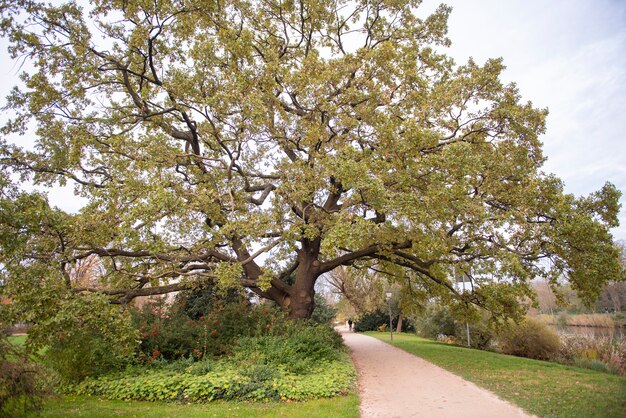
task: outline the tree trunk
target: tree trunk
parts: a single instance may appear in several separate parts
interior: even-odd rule
[[[314,290],[308,291],[300,290],[302,291],[296,291],[290,296],[289,317],[292,319],[306,319],[310,318],[312,314],[315,307],[314,300]]]
[[[402,326],[403,318],[402,313],[400,313],[398,319],[396,330],[397,334],[398,333],[402,332]]]
[[[320,263],[317,259],[319,252],[319,242],[311,242],[303,243],[303,249],[298,253],[299,263],[296,273],[295,281],[290,292],[289,317],[293,319],[306,319],[310,318],[315,307],[314,299],[315,291],[314,287],[319,274]]]
[[[272,300],[278,304],[282,309],[288,312],[289,319],[307,319],[311,317],[314,309],[314,288],[315,278],[309,278],[304,284],[301,282],[294,284],[288,292],[281,291],[275,288],[271,288],[266,291],[255,291],[260,296]],[[310,282],[311,286],[304,285]]]
[[[298,266],[295,272],[295,282],[291,285],[273,283],[271,287],[264,291],[253,285],[252,290],[260,296],[275,301],[281,308],[288,310],[290,319],[306,319],[310,318],[315,307],[314,300],[315,291],[314,289],[315,283],[320,274],[320,263],[318,259],[321,240],[318,238],[314,240],[302,240],[302,247],[298,252]],[[248,279],[255,282],[262,273],[260,268],[255,262],[249,262],[244,265],[244,270]],[[250,255],[238,238],[233,238],[233,247],[240,261],[249,259]]]
[[[314,287],[317,276],[313,274],[310,271],[305,274],[298,274],[296,281],[293,286],[293,290],[290,294],[289,317],[293,319],[306,319],[310,318],[315,307],[314,300],[315,291]]]

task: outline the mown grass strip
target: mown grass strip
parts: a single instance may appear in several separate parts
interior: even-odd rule
[[[232,417],[303,418],[315,418],[338,417],[359,418],[358,399],[356,394],[326,399],[321,399],[304,402],[295,402],[287,403],[215,402],[207,404],[178,404],[158,402],[124,401],[103,400],[96,397],[82,396],[70,396],[47,402],[45,408],[38,416],[49,417],[78,417],[82,418],[119,417],[205,417],[228,418]]]
[[[495,393],[500,397],[520,406],[530,413],[543,417],[626,417],[626,378],[605,373],[543,361],[529,359],[444,344],[407,334],[394,334],[394,345],[406,351],[414,354]],[[367,334],[389,343],[389,333],[368,332]]]

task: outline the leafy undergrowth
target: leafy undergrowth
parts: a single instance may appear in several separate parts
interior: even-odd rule
[[[0,333],[0,417],[6,417],[21,416],[28,412],[35,412],[39,411],[44,400],[51,393],[46,371],[42,366],[33,362],[22,348],[18,341],[8,339]],[[0,323],[0,330],[4,327]]]
[[[500,397],[518,405],[533,414],[544,417],[626,417],[626,377],[543,361],[529,359],[444,344],[405,334],[394,334],[394,345],[429,361],[495,393]],[[390,337],[385,333],[370,332],[366,334],[388,342]]]
[[[261,364],[248,368],[229,361],[217,362],[209,367],[210,371],[199,374],[197,363],[182,371],[170,370],[143,370],[140,374],[136,368],[123,373],[86,380],[75,386],[70,386],[67,391],[72,394],[101,396],[108,399],[158,401],[169,401],[203,403],[218,400],[246,400],[261,401],[294,400],[298,401],[332,397],[349,393],[353,389],[356,376],[354,369],[347,355],[343,353],[337,361],[322,361],[308,372],[296,374],[283,368],[276,368]]]
[[[126,367],[76,381],[57,379],[59,392],[77,396],[96,396],[112,400],[190,403],[205,403],[219,400],[268,402],[281,401],[302,401],[333,397],[350,393],[355,387],[356,373],[339,334],[329,326],[305,322],[277,321],[264,334],[241,336],[232,343],[229,355],[218,357],[207,356],[200,360],[192,356],[170,359],[155,355],[149,363],[129,363]]]
[[[230,402],[218,401],[208,404],[177,404],[157,402],[106,400],[88,396],[70,396],[50,401],[44,406],[44,410],[36,416],[51,417],[101,418],[123,416],[128,417],[183,417],[188,418],[198,417],[233,418],[241,417],[314,418],[338,417],[353,418],[359,418],[358,399],[356,394],[352,393],[346,396],[300,402],[280,402],[266,403],[244,402]]]

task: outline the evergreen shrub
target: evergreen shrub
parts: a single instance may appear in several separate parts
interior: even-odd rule
[[[354,323],[354,332],[378,331],[381,328],[388,329],[389,323],[389,313],[382,310],[378,310],[366,313],[360,316]],[[402,327],[402,331],[405,332],[415,331],[415,328],[412,322],[407,318],[403,318]],[[398,320],[398,316],[392,317],[392,325],[395,332]]]

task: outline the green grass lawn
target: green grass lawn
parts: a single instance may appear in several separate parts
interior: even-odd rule
[[[302,402],[279,403],[215,402],[204,404],[183,404],[148,402],[101,400],[95,397],[67,397],[46,402],[43,412],[35,416],[52,417],[91,417],[95,418],[106,417],[196,417],[277,417],[294,418],[359,417],[358,398],[356,394],[346,396]]]
[[[533,414],[544,417],[626,417],[626,377],[553,363],[448,345],[406,334],[394,334],[394,345],[406,351],[417,355],[451,372],[494,392],[500,397],[518,405]],[[389,343],[389,333],[368,332],[367,334]]]
[[[19,347],[23,347],[26,341],[27,335],[23,334],[21,335],[13,335],[8,337],[8,341],[13,344]],[[37,351],[37,356],[32,356],[33,360],[37,361],[41,361],[35,357],[40,356],[41,356],[46,352],[47,348],[42,348]]]
[[[24,345],[27,336],[25,334],[23,335],[16,335],[10,336],[8,337],[8,341],[15,345],[22,346]]]

